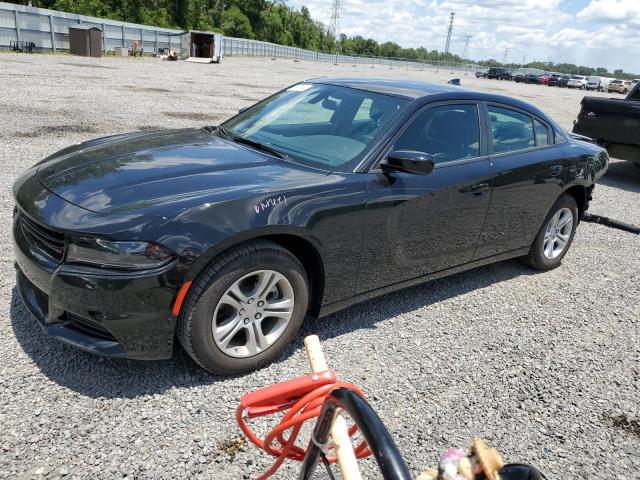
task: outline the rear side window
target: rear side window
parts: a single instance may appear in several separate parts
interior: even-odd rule
[[[535,142],[536,146],[543,146],[548,145],[552,142],[549,141],[548,128],[541,122],[535,119],[534,118],[534,122]]]
[[[493,140],[493,150],[494,154],[517,151],[535,147],[535,142],[533,126],[533,121],[530,116],[508,109],[492,106],[488,106],[490,120]]]
[[[436,163],[478,157],[479,153],[479,119],[476,105],[443,105],[430,108],[416,117],[398,139],[394,146],[394,150],[412,150],[427,153],[433,156]]]

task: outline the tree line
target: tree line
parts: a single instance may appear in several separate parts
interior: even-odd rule
[[[424,48],[404,48],[393,42],[380,43],[375,40],[358,36],[349,37],[343,34],[336,39],[322,23],[311,18],[309,11],[304,5],[298,10],[289,6],[282,0],[43,0],[31,0],[33,6],[110,19],[169,28],[190,29],[220,32],[228,36],[253,39],[328,53],[341,53],[349,55],[394,58],[428,62],[443,61],[458,63],[472,62],[457,55]],[[525,67],[570,74],[613,76],[617,78],[638,78],[633,75],[619,70],[609,73],[606,68],[593,68],[565,63],[555,64],[548,62],[532,62],[525,65],[509,64],[508,68]],[[497,61],[491,59],[474,63],[488,67],[503,65]],[[28,4],[29,0],[20,0],[11,3]]]

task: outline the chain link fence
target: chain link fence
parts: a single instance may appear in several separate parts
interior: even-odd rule
[[[104,52],[111,52],[116,47],[126,47],[131,48],[134,43],[142,47],[143,52],[156,54],[162,49],[172,49],[183,56],[189,55],[188,47],[180,38],[185,32],[179,30],[162,28],[136,24],[14,4],[0,2],[0,49],[23,45],[32,44],[35,51],[69,51],[69,27],[80,24],[98,27],[102,32],[102,48]],[[368,65],[372,68],[380,67],[422,70],[428,69],[471,72],[479,67],[474,64],[443,62],[433,62],[392,58],[356,56],[323,53],[261,41],[229,37],[222,37],[222,56],[251,56],[337,64]]]
[[[223,52],[225,56],[255,56],[290,59],[301,61],[309,61],[336,64],[368,65],[374,68],[378,66],[392,68],[399,68],[423,70],[428,69],[445,70],[465,72],[472,72],[480,68],[476,64],[445,62],[432,62],[421,60],[409,60],[405,59],[331,54],[323,53],[287,46],[247,39],[228,37],[223,37]]]

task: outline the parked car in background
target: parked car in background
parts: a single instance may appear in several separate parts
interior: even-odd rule
[[[265,366],[287,349],[306,318],[326,315],[375,296],[516,256],[538,271],[557,268],[570,247],[597,180],[607,171],[608,157],[603,147],[575,138],[537,107],[510,97],[415,81],[365,78],[323,78],[293,85],[246,109],[219,126],[122,134],[73,145],[48,157],[21,175],[14,184],[13,234],[18,293],[46,334],[91,353],[141,359],[171,358],[176,338],[199,365],[218,374],[236,374]],[[29,341],[42,342],[39,334]]]
[[[551,76],[550,74],[543,74],[538,77],[538,84],[544,85],[548,85],[549,80]]]
[[[627,94],[631,89],[631,80],[623,80],[615,79],[610,82],[606,92],[611,93],[616,93]]]
[[[582,75],[572,75],[568,82],[567,83],[567,87],[570,88],[576,88],[583,89],[586,87],[587,81],[587,77]]]
[[[640,169],[640,123],[640,83],[636,83],[625,99],[616,98],[584,97],[581,103],[581,110],[574,124],[573,132],[593,139],[599,144],[606,148],[612,157],[634,162],[634,166]]]
[[[538,84],[538,80],[541,75],[539,74],[526,74],[524,78],[524,83],[534,84]]]
[[[488,79],[511,80],[512,76],[510,72],[505,68],[491,68],[488,70],[487,77]]]
[[[590,76],[587,81],[586,88],[587,90],[603,92],[603,91],[608,90],[608,87],[612,79],[607,77],[594,76]]]
[[[513,76],[513,81],[515,81],[517,83],[523,83],[525,82],[526,74],[520,73]]]
[[[548,79],[547,81],[547,85],[550,86],[557,86],[558,83],[561,76],[561,74],[559,73],[553,73],[551,74],[550,74]]]
[[[549,79],[548,86],[567,87],[568,82],[572,76],[564,74],[560,74],[558,75],[553,76]]]
[[[482,69],[475,72],[476,79],[477,78],[485,78],[487,77],[488,69]]]

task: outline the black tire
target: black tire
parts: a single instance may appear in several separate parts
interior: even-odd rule
[[[562,260],[570,248],[575,234],[578,221],[578,208],[575,200],[571,195],[563,194],[556,202],[550,210],[543,223],[531,247],[528,255],[522,258],[523,262],[536,270],[547,271],[556,268],[561,264]],[[550,259],[545,256],[544,251],[544,239],[548,224],[557,212],[564,208],[570,209],[573,215],[573,224],[569,239],[564,249],[556,258]]]
[[[279,245],[270,241],[260,240],[244,244],[229,251],[221,256],[201,273],[190,289],[183,310],[180,315],[177,326],[177,336],[184,349],[201,367],[213,373],[227,375],[242,373],[261,368],[278,357],[293,339],[301,326],[307,311],[309,300],[309,286],[305,270],[295,256]],[[213,319],[215,309],[221,297],[232,284],[244,276],[256,270],[273,270],[285,276],[292,286],[295,298],[292,316],[280,337],[265,350],[251,357],[239,358],[227,355],[218,347],[213,337]]]
[[[633,166],[637,169],[640,170],[640,162],[632,162]]]

